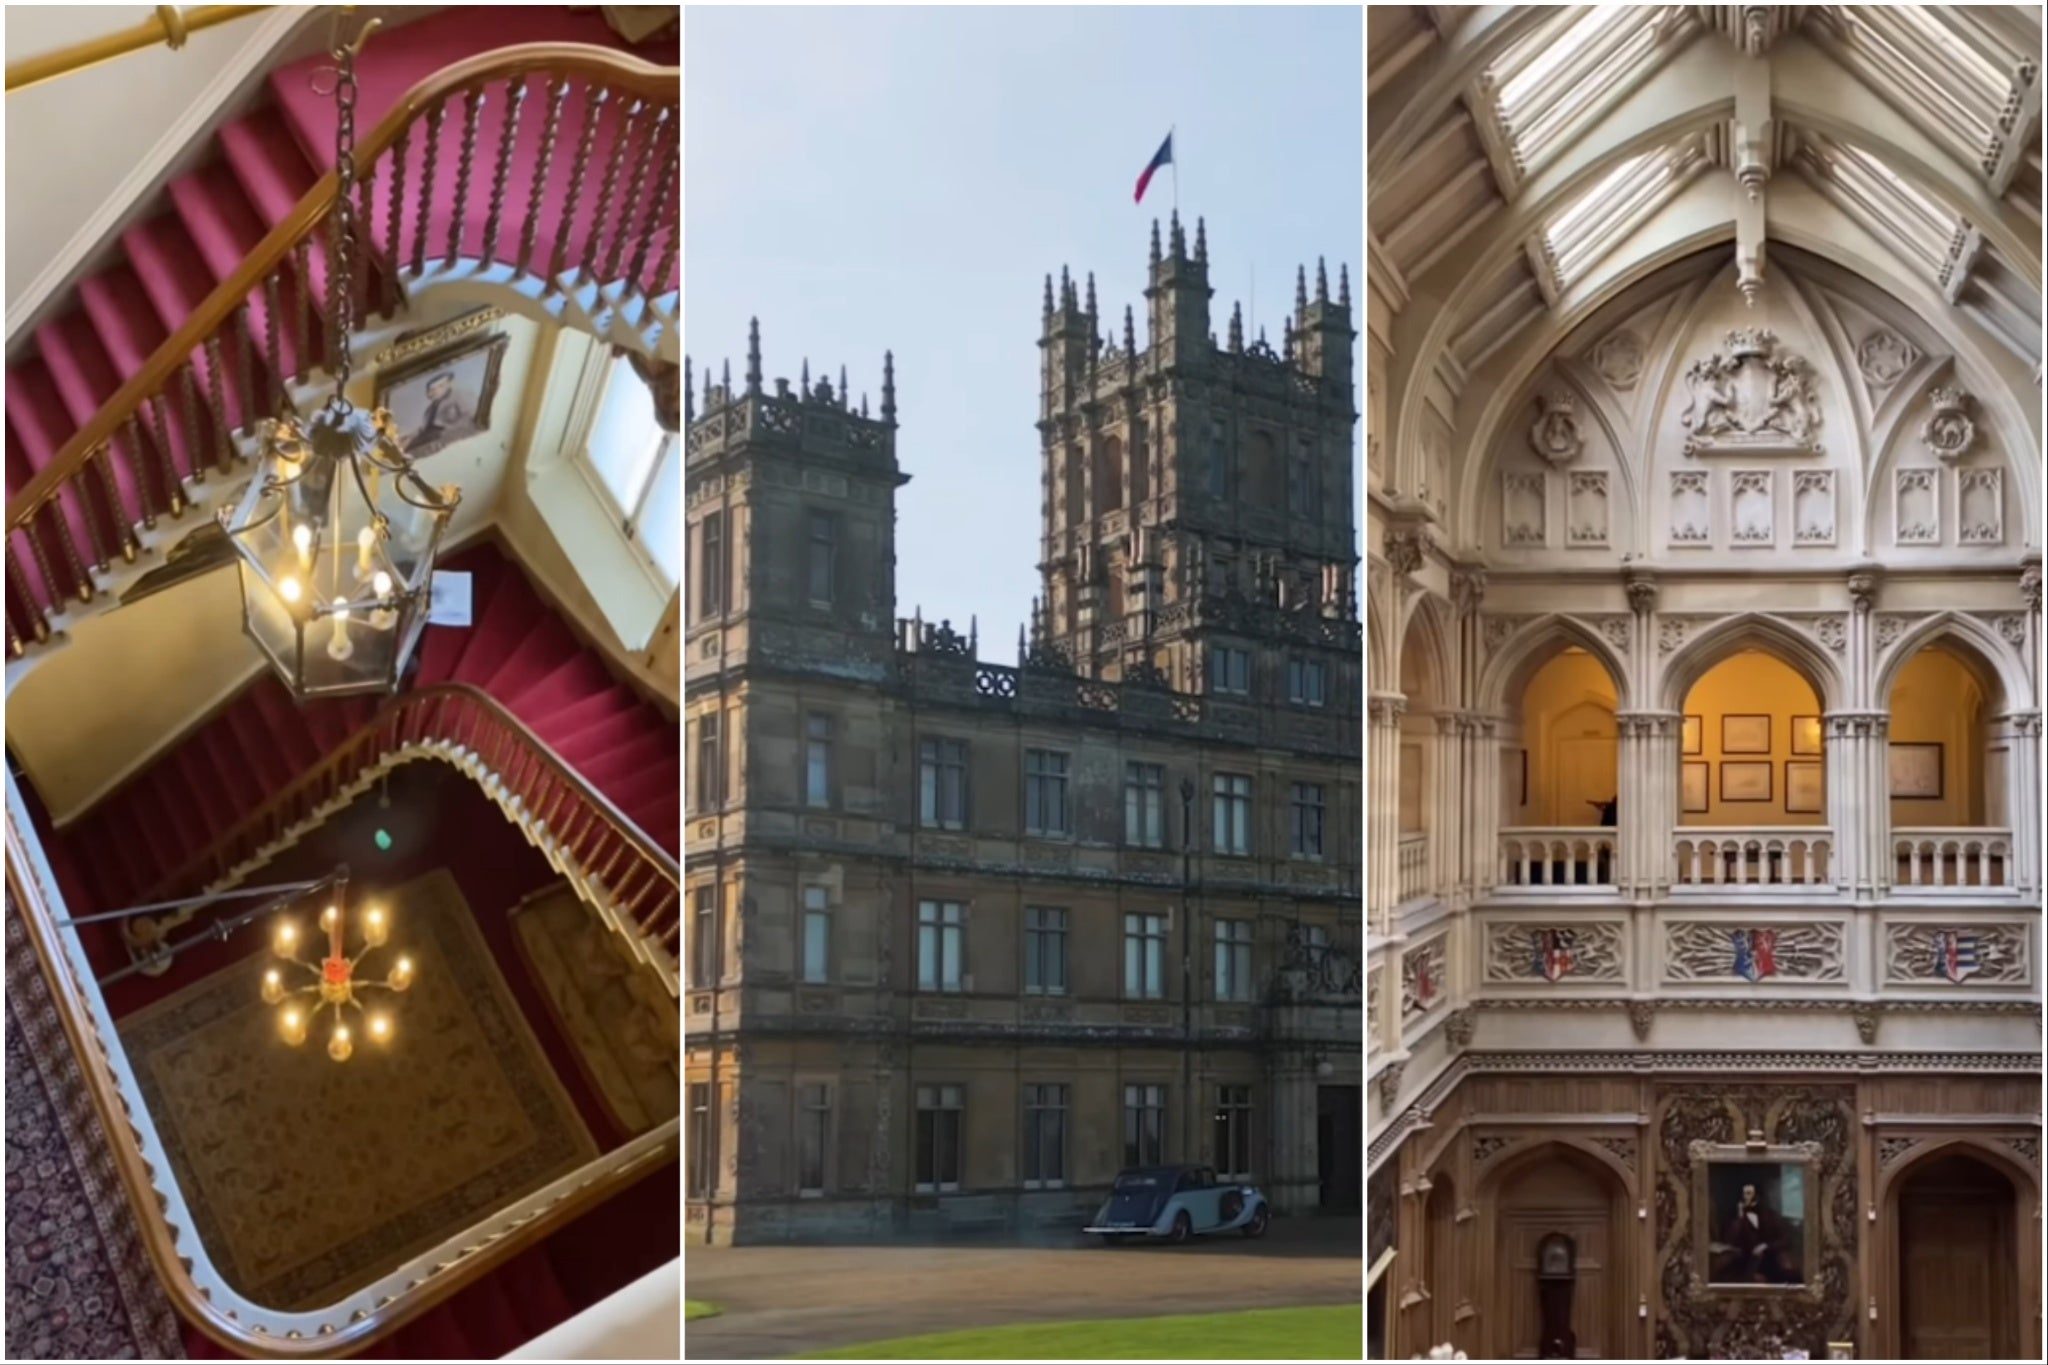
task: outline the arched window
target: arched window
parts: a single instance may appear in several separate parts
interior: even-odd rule
[[[1117,436],[1111,435],[1102,438],[1096,445],[1093,475],[1094,515],[1098,518],[1124,505],[1122,442]]]

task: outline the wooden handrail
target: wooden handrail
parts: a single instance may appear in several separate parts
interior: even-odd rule
[[[176,6],[157,6],[155,18],[11,64],[6,68],[5,89],[9,94],[161,43],[176,51],[184,46],[189,35],[273,7],[261,5],[199,6],[184,12]]]
[[[641,859],[674,886],[680,883],[679,863],[497,699],[469,683],[446,683],[396,696],[315,765],[282,788],[153,887],[141,898],[144,904],[170,896],[174,889],[191,885],[215,866],[224,872],[234,865],[232,849],[247,847],[252,853],[284,812],[311,806],[347,785],[360,771],[408,744],[435,738],[454,741],[474,740],[473,728],[458,722],[445,734],[411,733],[403,722],[409,713],[433,714],[448,699],[480,710],[519,744],[522,759],[542,764],[551,780],[575,791],[577,801],[634,848]],[[385,749],[381,743],[388,734],[395,742]]]
[[[7,504],[7,531],[24,530],[35,515],[63,486],[84,473],[87,462],[187,363],[194,350],[218,333],[254,291],[304,242],[310,241],[333,207],[339,176],[330,168],[240,264],[152,354]],[[449,96],[489,82],[538,74],[603,77],[606,84],[655,101],[679,102],[680,73],[594,45],[543,43],[517,46],[486,53],[444,69],[411,89],[357,145],[357,167],[371,166],[427,111]],[[366,236],[374,236],[372,223],[363,225]]]

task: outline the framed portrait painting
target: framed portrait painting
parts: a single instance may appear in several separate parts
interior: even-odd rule
[[[408,455],[415,459],[435,453],[462,440],[490,430],[492,409],[500,381],[500,369],[510,340],[506,333],[487,333],[377,373],[375,402],[390,411]]]
[[[1943,795],[1944,745],[1938,742],[1894,742],[1889,745],[1889,796],[1902,799],[1941,799]]]
[[[1722,753],[1727,754],[1769,754],[1771,747],[1771,715],[1742,714],[1722,716]]]
[[[1759,761],[1724,761],[1720,765],[1720,801],[1725,802],[1767,803],[1773,800],[1773,764],[1767,760]]]
[[[1699,1280],[1714,1292],[1768,1292],[1809,1289],[1818,1273],[1819,1177],[1815,1149],[1807,1145],[1752,1146],[1695,1142],[1692,1149],[1696,1267]]]

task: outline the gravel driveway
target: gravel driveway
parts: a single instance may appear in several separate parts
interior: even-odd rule
[[[1109,1248],[1076,1239],[1034,1244],[980,1240],[917,1245],[701,1247],[685,1251],[687,1297],[716,1304],[722,1315],[685,1324],[686,1359],[763,1359],[881,1339],[1012,1323],[1361,1302],[1361,1219],[1277,1219],[1265,1239],[1217,1236],[1182,1247],[1145,1244]]]

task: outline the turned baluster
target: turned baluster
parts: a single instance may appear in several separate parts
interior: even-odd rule
[[[644,114],[636,124],[641,147],[630,184],[631,197],[623,208],[605,262],[602,279],[605,283],[615,281],[634,214],[633,205],[644,197],[647,202],[647,213],[651,215],[659,210],[658,196],[646,194],[653,162],[666,130],[670,110],[664,107],[655,111],[650,128]]]
[[[109,558],[105,545],[100,515],[95,506],[94,493],[88,471],[99,452],[95,451],[88,454],[75,487],[81,519],[85,529],[90,569],[100,573],[106,573]]]
[[[580,282],[587,278],[596,280],[601,285],[604,281],[598,278],[598,267],[603,254],[602,245],[623,166],[638,127],[645,102],[634,96],[623,108],[620,123],[601,183],[595,213],[578,266],[577,277]]]
[[[517,267],[518,273],[523,276],[528,273],[537,235],[551,161],[552,148],[558,134],[569,85],[565,77],[558,75],[550,82],[548,89],[548,104],[539,141],[538,156],[528,202],[526,221],[522,230]]]
[[[446,97],[435,103],[429,114],[427,137],[423,159],[417,221],[415,226],[411,271],[416,278],[424,272],[428,226],[432,204],[432,193],[440,130],[446,111]]]
[[[671,111],[665,107],[660,111],[657,141],[664,143],[658,182],[649,202],[648,212],[640,230],[635,250],[625,278],[651,296],[659,292],[658,282],[643,280],[648,257],[657,234],[673,210],[671,205],[677,178],[677,158],[673,149],[666,147],[668,139],[659,137],[660,132],[674,133]]]
[[[135,562],[139,547],[134,534],[134,522],[129,516],[112,466],[113,448],[110,440],[91,457],[100,475],[109,507],[120,536],[120,551],[124,562]]]
[[[46,642],[50,634],[45,610],[36,600],[28,585],[26,575],[17,557],[14,541],[10,533],[6,548],[6,583],[16,594],[30,621],[33,634],[38,642]],[[33,544],[34,535],[32,527],[25,524],[21,529]],[[47,592],[50,580],[46,577],[43,581]]]
[[[219,333],[208,336],[204,344],[208,370],[208,406],[215,433],[216,467],[224,472],[231,468],[235,451],[226,400],[226,374]]]
[[[43,537],[41,522],[52,503],[46,501],[32,512],[25,526],[32,555],[37,565],[40,576],[50,600],[50,611],[61,611],[66,601],[66,592],[53,569]]]
[[[480,263],[487,268],[495,263],[495,254],[523,104],[527,94],[527,80],[522,74],[508,81],[507,104],[496,165],[494,172]]]
[[[291,378],[295,380],[310,372],[316,362],[310,352],[310,318],[314,311],[314,288],[312,279],[310,239],[301,239],[293,248],[292,267],[296,284],[291,312],[294,327],[295,361]]]
[[[191,483],[204,484],[207,464],[203,454],[207,447],[207,433],[200,416],[197,380],[191,365],[187,363],[179,368],[179,428],[186,441]]]
[[[286,387],[281,342],[279,310],[279,276],[275,270],[266,275],[264,282],[265,322],[265,350],[270,380],[270,396],[263,406],[266,411],[275,412],[281,407],[286,395]]]
[[[237,406],[239,414],[237,429],[246,429],[252,426],[263,405],[259,396],[260,392],[255,378],[256,360],[256,331],[250,301],[246,300],[237,308],[234,339],[237,356],[237,376],[240,384]]]
[[[481,87],[473,87],[467,93],[463,134],[457,168],[456,190],[446,246],[445,264],[452,267],[459,257],[469,193],[470,178],[474,160],[480,115],[487,96]]]
[[[592,86],[585,91],[585,117],[576,157],[573,163],[568,193],[562,202],[549,278],[550,290],[557,286],[567,264],[576,208],[580,199],[583,182],[608,93],[604,88]]]

